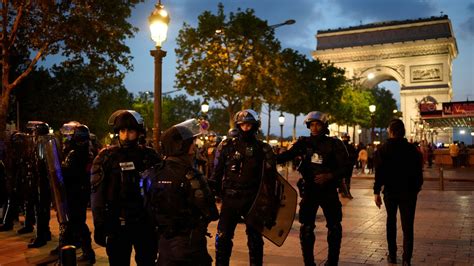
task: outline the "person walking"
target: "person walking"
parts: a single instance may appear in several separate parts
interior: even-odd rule
[[[457,140],[449,145],[449,153],[452,159],[452,164],[453,168],[455,168],[459,166],[459,147],[457,143]]]
[[[143,192],[143,184],[140,173],[159,162],[160,158],[153,149],[138,145],[138,136],[145,133],[144,121],[140,114],[132,110],[118,110],[111,115],[108,121],[109,125],[113,126],[114,133],[118,135],[118,144],[110,146],[100,151],[93,162],[91,173],[91,201],[94,229],[94,240],[99,245],[105,247],[110,265],[130,265],[132,246],[135,251],[135,260],[138,265],[154,265],[157,254],[157,237],[151,218],[146,211]]]
[[[301,199],[299,212],[300,232],[300,241],[305,265],[315,265],[314,259],[315,227],[316,215],[319,207],[323,208],[323,212],[326,219],[328,250],[328,257],[325,265],[337,265],[339,260],[339,256],[342,237],[342,206],[338,195],[337,188],[347,170],[348,154],[344,145],[339,139],[329,137],[328,122],[328,115],[318,111],[309,112],[304,121],[307,127],[310,131],[310,137],[300,137],[289,150],[277,155],[277,163],[280,164],[299,156],[303,159],[298,170],[303,177],[298,181],[298,186]]]
[[[368,159],[368,153],[366,147],[366,146],[361,145],[358,155],[358,161],[360,162],[361,168],[359,174],[365,174],[365,170],[367,165]]]
[[[339,188],[339,192],[342,196],[346,198],[353,199],[353,197],[351,193],[350,194],[351,179],[353,172],[357,159],[357,155],[356,150],[353,144],[349,143],[350,139],[350,135],[346,134],[342,137],[342,141],[345,147],[348,154],[348,160],[346,164],[346,168],[344,176],[341,181],[341,184]]]
[[[214,172],[209,180],[211,187],[222,200],[221,212],[217,230],[216,241],[215,245],[216,249],[216,265],[228,265],[232,251],[234,233],[236,226],[249,211],[257,195],[262,178],[262,170],[276,172],[276,167],[274,155],[271,146],[257,139],[257,133],[260,126],[260,121],[256,112],[250,109],[246,109],[238,112],[234,117],[234,122],[238,132],[237,137],[224,139],[218,147]],[[263,247],[264,243],[261,233],[251,226],[246,224],[246,232],[248,240],[247,244],[249,249],[249,265],[263,265]]]
[[[383,203],[380,194],[383,186],[384,201],[387,214],[386,229],[388,248],[388,254],[387,259],[388,263],[397,263],[397,246],[396,242],[397,234],[397,211],[400,211],[401,222],[403,234],[403,265],[411,265],[414,239],[414,224],[417,196],[423,184],[423,160],[422,155],[413,144],[407,142],[405,135],[405,129],[402,120],[398,119],[394,119],[389,123],[388,132],[389,139],[377,151],[375,157],[375,180],[373,188],[375,204],[379,209]]]
[[[203,174],[193,167],[193,158],[196,138],[200,133],[198,122],[194,118],[173,126],[162,134],[162,148],[165,158],[163,162],[145,171],[143,175],[150,187],[146,193],[147,197],[147,208],[152,216],[159,231],[159,255],[157,265],[161,266],[180,265],[194,265],[199,266],[212,265],[212,259],[207,250],[207,229],[209,222],[218,220],[218,212],[214,198]]]

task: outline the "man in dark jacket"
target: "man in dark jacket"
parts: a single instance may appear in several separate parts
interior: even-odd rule
[[[146,192],[147,198],[147,207],[159,231],[159,250],[158,265],[185,265],[208,266],[212,265],[212,259],[207,250],[207,229],[209,222],[218,220],[218,212],[214,198],[202,173],[193,168],[193,159],[196,137],[200,134],[198,121],[191,119],[176,125],[165,131],[161,138],[163,154],[166,156],[164,162],[156,165],[146,171],[143,175],[149,187]]]
[[[375,179],[374,188],[375,204],[380,208],[382,201],[380,193],[383,186],[384,199],[387,215],[386,229],[388,246],[389,253],[387,259],[389,263],[397,263],[397,246],[396,242],[397,234],[397,209],[400,209],[400,214],[403,233],[403,265],[410,265],[413,250],[414,228],[414,222],[417,197],[423,183],[423,176],[422,172],[423,162],[422,155],[413,144],[411,144],[404,138],[405,134],[405,130],[403,122],[398,119],[393,119],[390,123],[388,129],[389,139],[381,148],[377,150],[375,158]]]
[[[308,137],[300,137],[298,140],[289,150],[282,153],[277,156],[277,163],[283,163],[292,159],[298,156],[302,157],[302,162],[298,170],[303,177],[298,182],[301,199],[299,213],[299,220],[301,224],[300,231],[300,241],[305,265],[315,265],[314,260],[315,226],[316,214],[320,206],[323,210],[328,230],[327,240],[328,242],[328,256],[327,265],[338,265],[340,248],[342,236],[342,206],[339,200],[337,189],[346,170],[346,166],[348,159],[348,155],[343,143],[338,139],[327,136],[328,132],[328,115],[318,111],[314,111],[307,114],[305,120],[305,124],[312,134]]]
[[[118,110],[110,116],[108,123],[113,126],[114,132],[119,136],[117,145],[113,145],[101,151],[93,161],[91,173],[91,203],[94,226],[94,239],[97,244],[106,248],[110,265],[129,265],[133,246],[135,252],[135,260],[138,265],[154,265],[156,259],[157,241],[154,227],[144,205],[143,185],[140,173],[159,162],[159,158],[154,149],[138,146],[138,136],[145,133],[144,121],[140,114],[132,110]]]

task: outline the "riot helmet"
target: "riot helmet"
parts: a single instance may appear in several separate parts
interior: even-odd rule
[[[89,128],[85,125],[79,125],[74,128],[74,132],[72,138],[73,142],[77,145],[80,146],[84,146],[89,144],[90,137],[90,133]]]
[[[137,112],[133,110],[117,110],[110,116],[108,120],[108,124],[113,127],[114,133],[118,133],[122,129],[127,129],[136,130],[140,134],[145,134],[144,120],[141,115]]]
[[[41,135],[45,135],[49,134],[49,129],[50,129],[48,124],[44,122],[40,121],[28,121],[26,128],[27,128],[27,133],[32,134],[39,136]]]
[[[311,122],[318,121],[322,122],[324,125],[328,126],[328,115],[325,113],[324,113],[317,111],[311,111],[313,112],[309,112],[306,116],[304,122],[306,124],[307,128],[311,128],[310,127]]]
[[[161,138],[163,154],[166,156],[176,156],[187,155],[191,145],[193,145],[195,138],[201,135],[201,130],[199,122],[195,119],[190,119],[178,124],[177,124],[166,130],[163,134]]]
[[[260,122],[259,117],[257,112],[251,109],[246,109],[236,113],[234,117],[234,122],[237,128],[241,128],[238,125],[245,123],[249,123],[254,125],[258,129],[260,126]]]

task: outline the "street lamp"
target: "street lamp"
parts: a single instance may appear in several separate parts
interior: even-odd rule
[[[153,137],[154,146],[157,151],[159,148],[159,143],[161,135],[162,108],[161,104],[162,96],[162,60],[166,55],[166,51],[161,50],[161,44],[165,41],[170,20],[168,13],[164,8],[160,0],[155,6],[155,8],[149,17],[149,23],[152,40],[155,42],[155,50],[151,50],[150,53],[154,58],[154,65],[155,69],[154,76],[154,114]]]
[[[203,118],[206,119],[207,117],[207,113],[209,110],[209,105],[205,99],[201,106],[201,111],[203,115]]]
[[[286,20],[285,22],[272,25],[271,25],[268,27],[272,29],[286,25],[291,25],[295,23],[296,21],[293,19],[288,19],[290,20]]]
[[[283,147],[283,128],[285,120],[285,117],[281,111],[279,118],[278,119],[278,120],[280,124],[280,147]]]
[[[374,132],[375,124],[375,116],[376,106],[374,105],[370,105],[369,108],[369,110],[371,114],[371,143],[373,143],[375,139],[375,130]]]

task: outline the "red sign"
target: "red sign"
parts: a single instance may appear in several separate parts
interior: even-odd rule
[[[443,115],[463,115],[470,116],[474,115],[474,101],[468,101],[464,102],[452,102],[444,103],[442,104],[443,108]]]

